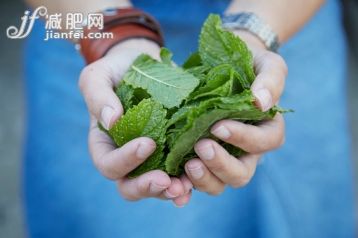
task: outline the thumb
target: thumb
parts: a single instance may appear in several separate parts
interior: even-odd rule
[[[112,72],[107,64],[105,64],[103,60],[99,60],[85,67],[82,71],[80,76],[79,85],[81,91],[85,99],[88,109],[93,116],[99,121],[100,121],[103,127],[108,130],[114,123],[123,113],[123,108],[120,102],[113,89],[115,85],[114,85]]]
[[[263,111],[267,111],[274,105],[277,103],[282,93],[284,88],[285,80],[287,73],[287,66],[284,60],[280,55],[267,51],[260,52],[254,56],[255,68],[257,76],[251,87],[253,93],[256,99],[256,103],[259,108]]]

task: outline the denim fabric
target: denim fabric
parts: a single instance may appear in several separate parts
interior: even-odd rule
[[[328,0],[314,18],[281,49],[281,53],[288,63],[289,69],[285,92],[280,102],[283,106],[295,109],[295,113],[286,114],[287,141],[283,148],[265,155],[263,161],[249,185],[241,189],[228,189],[220,196],[214,197],[195,191],[189,205],[181,209],[176,208],[169,202],[149,199],[134,203],[123,200],[117,193],[115,184],[102,177],[93,166],[87,150],[88,113],[77,86],[78,75],[85,64],[71,43],[61,40],[44,41],[44,24],[38,22],[27,41],[24,55],[27,107],[27,128],[23,169],[24,199],[29,236],[39,238],[74,237],[78,238],[131,237],[205,237],[209,238],[244,237],[286,238],[291,237],[318,238],[354,237],[354,213],[349,131],[347,120],[346,97],[346,44],[341,24],[340,8],[338,1]],[[208,13],[222,13],[229,1],[215,1],[203,0],[197,1],[181,0],[174,4],[170,1],[160,0],[151,1],[139,0],[133,4],[153,14],[162,23],[168,47],[174,51],[175,59],[180,64],[197,46],[197,39],[200,28]]]

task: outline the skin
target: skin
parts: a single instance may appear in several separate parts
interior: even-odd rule
[[[131,39],[120,43],[109,50],[105,57],[85,67],[80,75],[79,86],[86,102],[89,111],[91,122],[89,134],[89,146],[94,164],[103,175],[117,183],[119,192],[124,198],[133,201],[151,197],[173,201],[175,205],[181,207],[189,202],[193,186],[200,191],[215,195],[219,194],[224,191],[226,185],[238,188],[246,185],[252,178],[261,155],[279,147],[284,143],[284,119],[279,113],[273,120],[267,121],[255,126],[245,124],[232,120],[223,120],[216,123],[211,129],[211,133],[222,140],[245,150],[248,154],[239,158],[235,158],[214,141],[209,139],[203,139],[197,142],[195,148],[198,158],[188,161],[185,167],[186,174],[179,178],[172,178],[162,171],[157,170],[148,172],[134,179],[129,179],[125,176],[136,167],[145,161],[155,149],[155,142],[149,138],[137,138],[129,142],[120,148],[116,147],[108,136],[99,130],[97,126],[97,121],[101,122],[106,128],[110,128],[123,113],[123,108],[118,98],[113,91],[113,87],[117,84],[137,56],[142,53],[146,53],[158,59],[160,47],[155,43],[145,39]],[[286,41],[305,24],[324,2],[323,0],[304,0],[300,1],[280,0],[237,0],[232,1],[226,12],[233,13],[245,11],[255,13],[271,26],[278,35],[281,42]],[[284,84],[287,73],[287,67],[282,57],[267,50],[259,39],[245,31],[235,31],[247,44],[253,53],[255,70],[257,76],[251,88],[256,98],[256,104],[261,110],[266,111],[278,102],[284,88]],[[70,1],[28,0],[29,4],[34,7],[46,5],[50,12],[64,13],[69,12],[80,12],[85,13],[98,11],[107,7],[131,6],[130,2],[117,0],[107,1],[92,0]]]

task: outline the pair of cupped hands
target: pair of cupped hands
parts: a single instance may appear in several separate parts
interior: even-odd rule
[[[85,67],[80,76],[79,85],[90,113],[89,148],[95,166],[107,178],[116,181],[119,192],[125,199],[133,201],[151,197],[167,200],[172,200],[176,206],[181,207],[190,201],[192,188],[213,195],[217,195],[223,192],[226,185],[238,188],[246,185],[252,178],[261,155],[266,152],[280,147],[284,141],[284,120],[281,114],[277,114],[273,120],[263,122],[258,125],[249,125],[233,120],[223,120],[216,123],[211,127],[210,132],[219,139],[242,149],[248,153],[241,157],[235,158],[216,142],[210,139],[202,139],[196,143],[194,148],[198,157],[189,161],[185,165],[185,174],[179,178],[171,177],[164,172],[159,170],[150,171],[136,178],[129,179],[126,175],[146,160],[156,148],[156,144],[152,139],[145,137],[136,138],[118,149],[108,136],[98,128],[98,120],[107,130],[123,115],[123,108],[120,101],[113,90],[138,55],[145,53],[159,59],[160,47],[154,42],[144,39],[130,39],[116,45],[101,59]],[[256,100],[257,107],[264,111],[268,110],[277,103],[283,90],[287,69],[285,62],[279,55],[266,50],[263,44],[256,38],[248,34],[240,33],[240,37],[244,39],[253,54],[255,71],[257,76],[251,88]]]

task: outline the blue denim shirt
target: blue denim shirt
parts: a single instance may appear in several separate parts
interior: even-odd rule
[[[82,58],[70,43],[62,40],[43,41],[44,25],[38,22],[27,41],[24,57],[27,106],[27,128],[24,158],[24,205],[26,212],[26,223],[31,237],[74,237],[79,238],[130,237],[205,237],[209,238],[244,237],[286,238],[291,237],[318,238],[354,237],[354,214],[349,132],[346,105],[346,43],[342,27],[339,2],[335,0],[328,0],[307,25],[279,50],[290,67],[286,87],[280,103],[286,107],[293,108],[295,112],[286,115],[286,144],[279,150],[266,154],[253,179],[244,189],[227,189],[221,196],[214,197],[195,191],[189,205],[181,209],[176,208],[169,202],[149,199],[133,203],[125,201],[119,196],[114,183],[108,181],[99,174],[92,164],[87,149],[88,115],[77,85],[78,76],[84,65]],[[162,24],[168,48],[174,51],[174,58],[179,64],[196,48],[200,27],[209,13],[222,13],[229,2],[220,0],[177,1],[153,0],[134,0],[134,4],[154,15]]]

